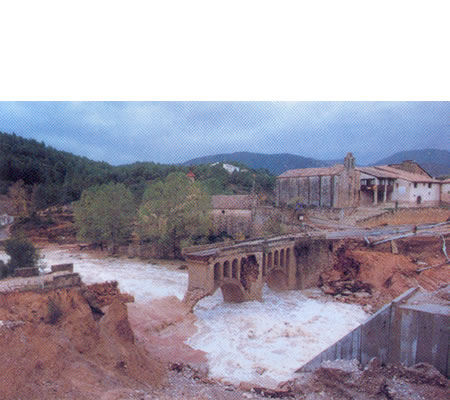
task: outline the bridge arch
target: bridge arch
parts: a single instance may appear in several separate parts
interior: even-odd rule
[[[238,260],[236,259],[234,259],[232,263],[231,277],[237,279],[238,279]]]
[[[281,249],[280,254],[280,266],[283,267],[285,266],[285,250],[283,249]]]
[[[214,281],[218,281],[222,279],[222,267],[220,263],[216,263],[214,266]]]
[[[225,302],[232,303],[239,303],[245,301],[245,295],[244,290],[241,284],[235,279],[225,279],[219,287],[222,292],[223,297]]]
[[[228,260],[224,262],[223,267],[223,278],[230,278],[230,263]]]
[[[267,265],[269,271],[272,268],[273,264],[272,256],[272,252],[269,252],[267,256]]]
[[[275,250],[274,255],[274,266],[277,266],[275,267],[279,266],[279,251],[277,250]]]
[[[269,273],[267,277],[267,284],[269,288],[275,291],[281,291],[288,290],[288,277],[286,273],[283,269],[279,268],[273,268]]]

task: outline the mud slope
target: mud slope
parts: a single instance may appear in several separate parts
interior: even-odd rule
[[[146,351],[135,343],[134,336],[129,324],[126,306],[116,299],[109,305],[93,312],[84,295],[86,291],[80,288],[72,288],[44,293],[25,292],[0,294],[0,363],[2,372],[0,378],[0,399],[109,399],[126,397],[125,393],[131,389],[145,389],[161,385],[165,379],[165,372],[159,361],[151,359]]]
[[[414,287],[420,286],[426,290],[433,291],[450,282],[450,268],[446,265],[421,271],[421,267],[432,265],[438,265],[444,263],[445,257],[442,251],[442,241],[440,237],[428,237],[416,238],[397,240],[398,254],[392,254],[391,244],[387,243],[372,248],[360,243],[347,241],[336,251],[334,267],[321,275],[321,287],[324,292],[335,296],[339,300],[346,302],[355,302],[363,305],[368,304],[375,310],[388,303],[408,289]]]

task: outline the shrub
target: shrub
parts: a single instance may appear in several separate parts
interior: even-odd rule
[[[40,258],[38,250],[35,247],[29,240],[22,238],[13,238],[5,241],[5,252],[11,257],[8,263],[9,273],[13,274],[15,269],[20,268],[27,268],[36,267]]]
[[[52,299],[49,299],[48,306],[48,323],[52,325],[56,324],[62,316],[62,312]]]

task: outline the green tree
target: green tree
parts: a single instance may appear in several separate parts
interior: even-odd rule
[[[17,216],[21,217],[25,217],[29,216],[30,212],[30,205],[29,194],[28,194],[23,181],[19,180],[9,187],[8,196],[13,204],[14,210]]]
[[[28,268],[37,267],[40,257],[39,251],[35,247],[30,241],[24,238],[17,237],[9,239],[5,243],[5,253],[11,257],[8,263],[8,273],[13,274],[15,269],[20,268]]]
[[[146,190],[143,197],[143,201],[138,211],[138,233],[142,240],[158,241],[165,249],[165,256],[171,255],[175,257],[181,256],[181,247],[194,243],[198,238],[207,236],[211,225],[210,212],[210,196],[206,193],[198,182],[192,182],[182,173],[172,173],[163,181],[159,181],[150,185]]]
[[[91,187],[83,192],[80,200],[74,204],[74,210],[75,224],[79,239],[92,241],[110,245],[114,248],[129,237],[133,229],[133,224],[136,214],[136,208],[132,194],[123,184],[117,184],[111,183],[103,185]]]

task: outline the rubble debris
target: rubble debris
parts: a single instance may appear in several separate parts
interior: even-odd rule
[[[101,308],[111,304],[113,301],[118,299],[120,302],[125,303],[134,302],[134,297],[129,294],[120,292],[117,281],[107,281],[107,282],[92,284],[87,286],[85,290],[85,297],[89,300],[89,304],[94,307]]]
[[[284,384],[292,389],[292,395],[305,400],[322,399],[375,400],[393,399],[398,400],[412,400],[448,398],[448,380],[431,365],[423,363],[417,364],[412,367],[405,367],[401,365],[382,365],[379,359],[375,358],[363,369],[356,360],[347,360],[325,361],[315,372],[300,374],[299,377]]]
[[[250,288],[250,283],[257,280],[259,272],[259,267],[256,261],[253,256],[249,256],[251,257],[246,258],[241,266],[241,272],[240,279],[244,289],[249,290]]]

